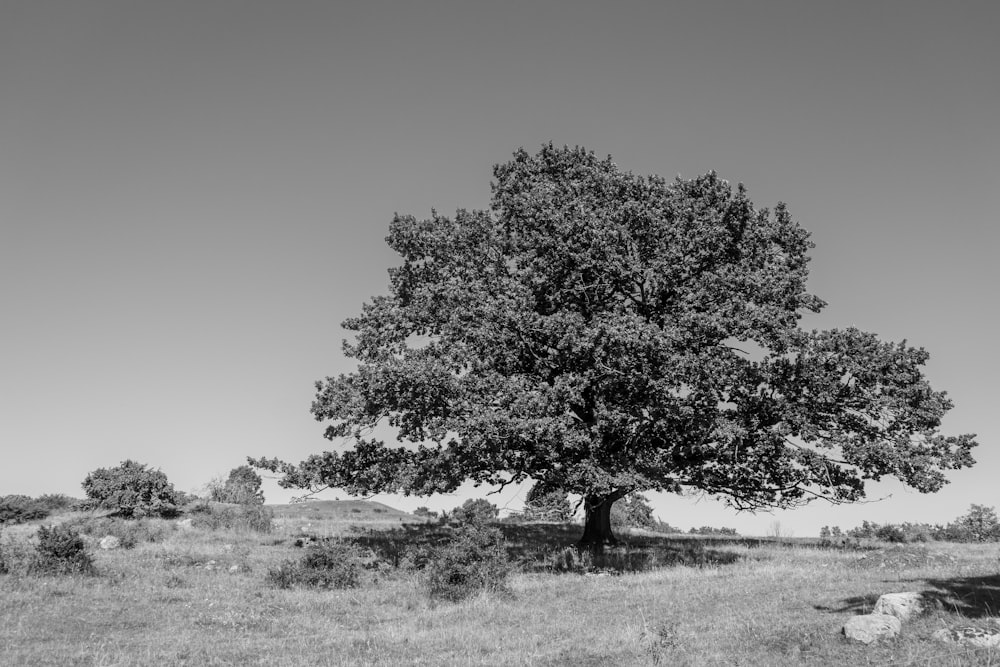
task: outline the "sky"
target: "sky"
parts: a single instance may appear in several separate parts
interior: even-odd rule
[[[745,534],[817,535],[820,525],[858,526],[862,521],[947,523],[975,504],[1000,505],[996,410],[1000,364],[996,346],[1000,183],[1000,2],[876,2],[404,2],[11,0],[0,6],[0,493],[81,495],[87,472],[132,458],[164,471],[179,490],[194,491],[255,455],[295,461],[332,447],[309,412],[316,380],[355,368],[341,353],[342,321],[387,287],[386,269],[398,261],[383,241],[394,212],[428,215],[489,206],[491,170],[522,146],[533,153],[544,142],[586,147],[635,173],[690,178],[713,169],[730,182],[744,182],[758,207],[785,201],[794,218],[814,235],[809,289],[830,303],[821,314],[804,318],[806,328],[858,327],[929,350],[928,379],[956,402],[942,428],[946,434],[978,433],[977,466],[948,475],[953,483],[928,496],[889,481],[870,487],[868,505],[818,505],[787,512],[738,514],[713,499],[648,494],[659,518],[679,527],[730,526]],[[454,495],[423,498],[374,497],[401,509],[453,507],[487,490],[465,487]],[[488,499],[510,510],[520,507],[524,490],[510,487]],[[268,502],[284,502],[294,495],[265,480]]]

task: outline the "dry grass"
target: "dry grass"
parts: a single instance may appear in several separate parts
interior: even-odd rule
[[[357,589],[340,591],[276,590],[264,584],[268,568],[302,553],[290,544],[301,531],[294,523],[273,534],[169,530],[164,541],[139,544],[134,550],[96,551],[97,577],[31,577],[19,574],[0,575],[0,665],[461,665],[988,665],[1000,662],[996,653],[958,649],[929,641],[929,634],[942,625],[983,625],[1000,603],[997,545],[931,545],[905,558],[890,551],[834,551],[753,541],[634,538],[632,553],[653,552],[643,563],[664,566],[643,572],[609,575],[553,574],[543,568],[544,556],[579,529],[515,527],[507,530],[513,552],[525,565],[512,581],[513,596],[482,596],[455,605],[429,602],[416,575],[392,571]],[[868,610],[879,594],[907,590],[924,591],[941,599],[941,608],[904,626],[903,636],[893,642],[867,647],[847,643],[838,632],[848,616]],[[433,540],[440,528],[428,526],[403,533],[366,534],[366,539],[399,549],[405,541]],[[29,532],[19,531],[3,540],[26,540]]]

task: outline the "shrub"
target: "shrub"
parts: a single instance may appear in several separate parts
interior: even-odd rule
[[[278,588],[286,589],[298,586],[325,589],[345,589],[359,586],[364,565],[362,551],[358,546],[347,542],[335,541],[325,541],[309,547],[301,558],[284,561],[276,567],[269,570],[267,576],[268,583]]]
[[[191,510],[193,526],[216,530],[224,529],[250,532],[269,533],[273,530],[273,510],[262,505],[214,506],[196,504]]]
[[[50,510],[45,504],[28,496],[22,495],[7,495],[0,498],[0,524],[17,524],[35,520],[43,519],[49,516]]]
[[[209,484],[209,496],[212,501],[227,503],[251,505],[259,505],[264,503],[264,496],[261,490],[262,479],[250,466],[244,465],[231,470],[225,482],[215,481]]]
[[[451,520],[460,523],[484,523],[492,521],[496,519],[499,513],[498,507],[484,499],[468,499],[462,506],[455,509],[451,514]]]
[[[564,522],[571,520],[574,512],[566,492],[561,489],[550,487],[541,482],[537,482],[528,491],[525,502],[524,515],[527,520],[556,521]]]
[[[98,469],[88,474],[83,483],[83,487],[88,497],[98,502],[102,507],[115,510],[122,516],[127,518],[149,516],[159,516],[168,517],[177,515],[177,494],[162,471],[149,469],[145,465],[127,459],[116,468]]]
[[[506,592],[508,578],[513,568],[507,554],[502,533],[497,528],[488,528],[472,523],[466,523],[456,529],[449,541],[432,549],[426,556],[425,572],[427,589],[431,598],[452,601],[460,601],[483,591],[492,592]]]
[[[423,506],[416,508],[413,513],[414,516],[430,518],[437,518],[437,513],[433,511],[429,510],[429,508],[425,506]]]
[[[657,524],[653,515],[653,511],[646,497],[639,493],[632,493],[612,504],[610,519],[613,527],[617,528],[634,527],[651,529]]]
[[[709,526],[703,526],[697,528],[693,527],[689,530],[689,534],[706,535],[714,535],[737,536],[738,534],[734,528],[721,527],[717,528]]]
[[[36,556],[31,565],[29,572],[39,574],[93,574],[95,570],[92,559],[80,534],[72,526],[57,525],[49,528],[44,526],[40,527],[37,536]]]

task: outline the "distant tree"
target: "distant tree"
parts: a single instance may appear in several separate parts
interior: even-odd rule
[[[653,510],[645,496],[639,493],[632,493],[622,499],[612,507],[611,516],[612,526],[621,527],[634,527],[650,529],[654,528],[657,522],[653,515]]]
[[[922,372],[928,353],[854,328],[807,332],[798,325],[803,312],[819,312],[825,302],[807,291],[809,234],[794,221],[784,205],[757,209],[741,184],[735,188],[712,172],[687,181],[634,175],[584,149],[558,148],[548,143],[534,156],[520,149],[510,162],[495,167],[491,209],[425,219],[396,215],[386,241],[400,255],[400,266],[390,270],[389,294],[375,297],[343,325],[355,338],[343,348],[358,370],[318,383],[313,416],[329,423],[326,438],[350,443],[340,451],[315,455],[297,465],[274,459],[252,459],[253,465],[282,473],[285,487],[346,489],[350,493],[400,492],[421,495],[455,491],[464,481],[501,485],[533,478],[583,497],[586,519],[581,544],[614,543],[610,514],[613,504],[634,492],[698,490],[725,498],[738,509],[789,508],[820,497],[839,504],[864,499],[864,482],[892,475],[923,493],[941,489],[947,471],[972,465],[973,435],[941,436],[941,417],[953,406],[944,393],[932,389]],[[395,427],[396,444],[370,435],[380,423]]]
[[[994,508],[983,505],[972,504],[968,512],[949,525],[946,531],[948,537],[955,541],[979,542],[996,541],[1000,540],[1000,521]]]
[[[263,479],[249,465],[243,465],[231,470],[227,479],[222,483],[210,483],[209,488],[210,499],[217,502],[231,503],[249,505],[264,503],[264,496],[261,488]]]
[[[464,502],[463,505],[453,510],[450,516],[451,520],[462,523],[484,523],[492,521],[496,519],[499,513],[498,507],[484,499],[469,499]]]
[[[124,517],[161,516],[171,516],[177,512],[177,496],[173,486],[162,471],[149,469],[146,465],[127,459],[115,468],[100,468],[88,474],[82,485],[87,497],[95,501],[102,507],[115,510]]]
[[[436,512],[429,510],[429,508],[425,506],[422,506],[415,509],[413,513],[415,516],[431,518],[435,518],[438,516]]]
[[[557,521],[565,522],[571,519],[574,512],[566,492],[560,489],[549,487],[540,482],[536,482],[529,490],[526,497],[524,511],[525,518],[530,520]]]

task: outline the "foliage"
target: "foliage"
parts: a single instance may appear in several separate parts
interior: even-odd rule
[[[125,549],[131,549],[141,543],[158,542],[163,542],[167,535],[172,532],[173,526],[157,520],[147,518],[136,520],[126,520],[114,517],[86,518],[82,517],[67,521],[62,525],[71,527],[84,535],[100,538],[110,535],[118,539],[121,547]]]
[[[413,513],[415,516],[431,518],[437,518],[437,512],[431,511],[427,506],[422,506],[415,509]]]
[[[338,589],[354,588],[360,585],[363,568],[363,554],[359,547],[348,542],[336,541],[323,541],[307,548],[305,554],[297,560],[286,560],[268,571],[267,580],[272,586],[284,589],[300,586],[305,588]]]
[[[51,527],[40,526],[37,535],[38,541],[35,558],[31,564],[29,571],[34,574],[92,574],[96,571],[93,562],[82,536],[72,526],[56,525]]]
[[[390,294],[375,297],[343,325],[354,337],[343,350],[359,363],[356,371],[319,381],[312,411],[331,441],[352,440],[348,450],[315,455],[296,465],[273,459],[250,459],[251,465],[283,473],[283,486],[316,489],[336,486],[353,494],[453,492],[463,481],[502,485],[531,478],[584,497],[588,514],[585,537],[610,537],[606,508],[631,492],[698,490],[723,497],[738,509],[788,508],[819,498],[848,503],[864,498],[864,482],[891,475],[924,493],[942,488],[946,471],[973,465],[974,435],[946,437],[937,430],[953,403],[924,379],[927,352],[853,328],[806,332],[798,326],[802,313],[820,311],[825,302],[807,291],[809,235],[780,203],[772,210],[755,207],[742,184],[734,188],[714,173],[674,182],[631,174],[583,149],[556,148],[550,143],[534,156],[520,149],[510,162],[495,167],[490,211],[458,211],[452,219],[435,213],[427,220],[396,215],[386,242],[402,259],[390,272]],[[370,434],[383,422],[394,427],[398,444],[387,443]]]
[[[701,527],[693,527],[689,530],[689,534],[706,535],[716,535],[737,536],[738,534],[735,528],[703,526]]]
[[[567,493],[562,489],[551,487],[541,482],[536,482],[529,490],[526,497],[524,511],[524,517],[529,520],[559,521],[564,522],[572,519],[574,510],[570,503]]]
[[[192,526],[213,530],[232,530],[263,533],[270,533],[273,529],[274,511],[262,505],[214,506],[206,504],[193,504],[191,513]]]
[[[210,499],[217,502],[251,505],[264,503],[264,496],[261,489],[262,479],[249,465],[243,465],[231,470],[225,482],[214,483],[210,485]]]
[[[462,506],[455,508],[450,515],[450,520],[455,522],[464,523],[483,523],[494,521],[500,512],[497,506],[484,499],[479,499],[469,499],[464,502]]]
[[[612,525],[616,527],[633,527],[651,529],[656,526],[657,522],[653,515],[653,510],[646,497],[639,493],[633,493],[626,496],[613,505],[610,516]]]
[[[52,509],[43,502],[24,495],[7,495],[0,498],[0,524],[17,524],[47,518]]]
[[[115,468],[100,468],[88,474],[83,483],[84,491],[89,498],[98,502],[102,507],[115,510],[122,516],[127,518],[149,516],[158,516],[169,517],[177,514],[177,498],[175,490],[163,472],[148,468],[144,465],[127,459]]]
[[[943,528],[939,526],[937,539],[958,542],[991,542],[1000,541],[1000,521],[997,516],[995,508],[982,505],[972,504],[968,512]]]
[[[427,591],[431,598],[458,602],[482,592],[507,592],[507,580],[513,568],[506,551],[506,543],[499,529],[465,522],[456,528],[451,538],[431,550],[424,559]]]

